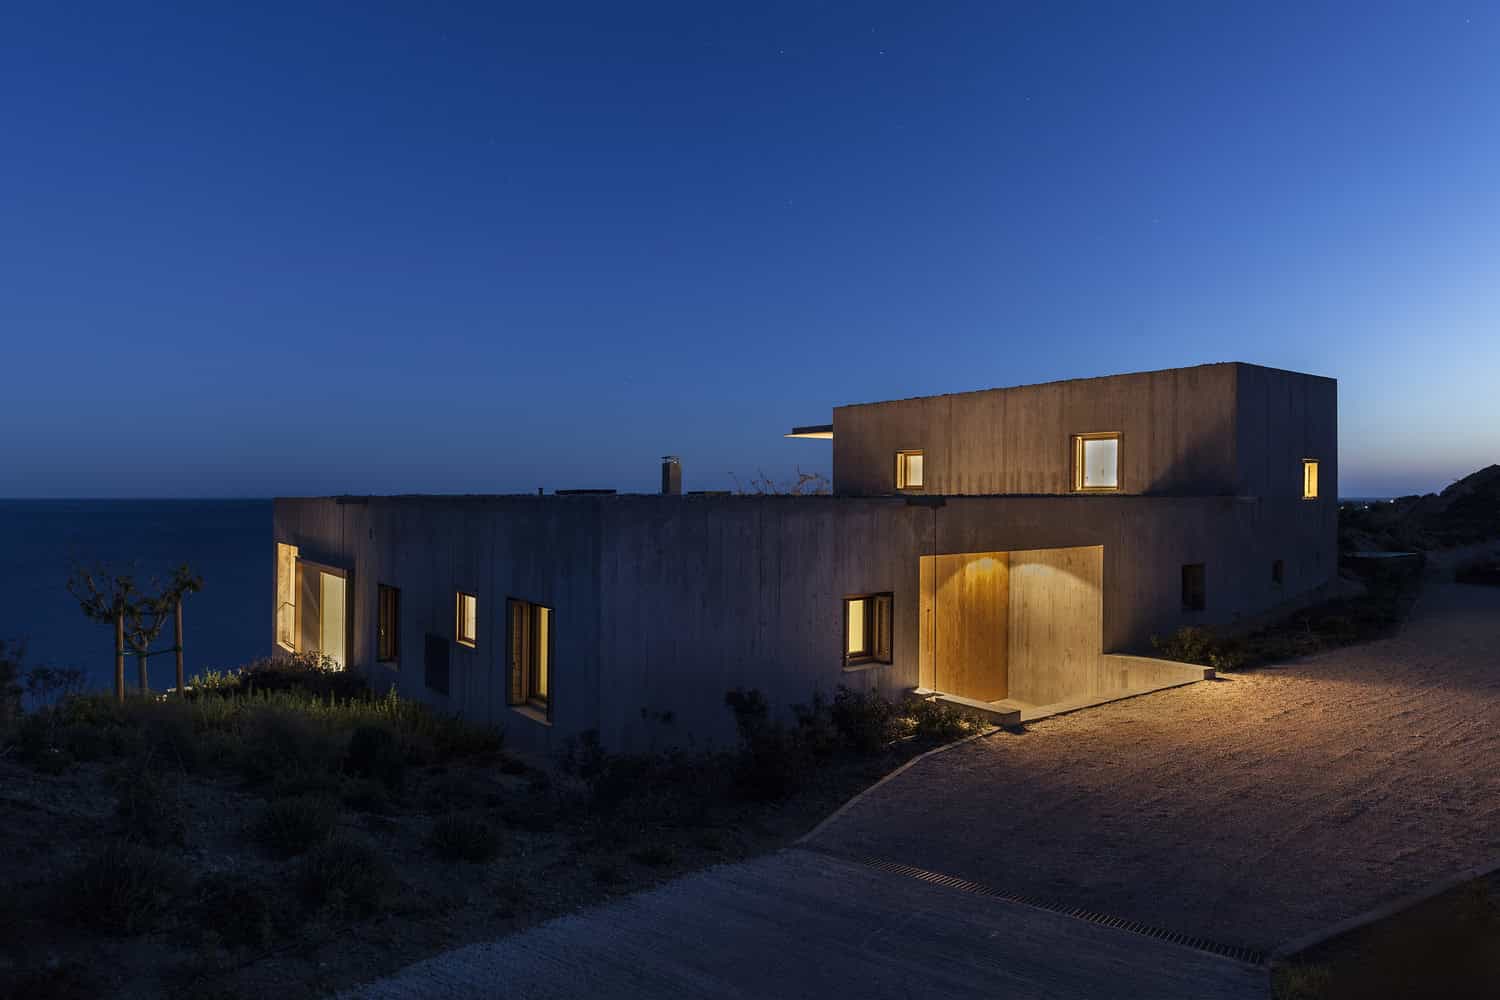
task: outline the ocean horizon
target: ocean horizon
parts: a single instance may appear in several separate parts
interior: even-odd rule
[[[187,596],[184,605],[185,670],[188,674],[240,665],[270,652],[272,604],[271,499],[208,500],[180,499],[18,499],[0,501],[0,640],[25,643],[27,666],[78,667],[90,689],[107,689],[113,685],[114,657],[112,628],[86,619],[66,587],[70,575],[78,565],[133,572],[139,581],[166,577],[184,561],[203,579],[203,591]],[[174,682],[174,658],[164,654],[147,660],[152,689],[168,689]],[[153,648],[164,649],[172,645],[170,622]],[[127,659],[127,683],[135,684],[136,663]]]

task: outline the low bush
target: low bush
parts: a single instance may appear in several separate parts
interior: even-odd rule
[[[180,896],[186,883],[185,871],[175,859],[155,849],[131,842],[113,842],[107,844],[66,881],[63,900],[66,910],[75,921],[107,933],[132,934],[150,930]]]
[[[274,938],[276,906],[270,889],[250,877],[236,873],[216,873],[204,877],[194,889],[193,919],[197,926],[215,932],[227,947],[257,949],[266,947]]]
[[[60,729],[58,735],[58,744],[76,760],[86,762],[93,762],[103,760],[115,755],[121,747],[112,738],[112,731],[99,727],[75,723],[70,723]]]
[[[309,853],[303,860],[297,872],[296,884],[299,895],[307,906],[349,909],[366,914],[376,911],[393,891],[397,883],[395,872],[379,850],[362,841],[341,837],[326,842]]]
[[[875,691],[857,692],[840,684],[831,706],[831,718],[834,726],[844,741],[855,750],[864,753],[872,753],[879,750],[889,739],[889,728],[895,713],[893,704]]]
[[[391,792],[399,791],[404,781],[406,760],[398,735],[388,727],[368,724],[359,726],[352,731],[344,763],[345,771],[360,777],[380,782]]]
[[[334,659],[318,653],[298,653],[261,659],[228,671],[209,671],[192,678],[191,689],[192,695],[235,696],[261,692],[293,692],[307,694],[317,698],[349,699],[370,697],[371,693],[367,683],[361,674],[343,669]]]
[[[913,697],[906,705],[902,717],[910,735],[923,741],[946,742],[964,737],[979,731],[984,726],[952,706],[933,700]]]
[[[152,772],[132,769],[117,774],[114,784],[116,804],[116,815],[127,838],[151,845],[185,845],[188,827],[186,813],[177,782]]]
[[[245,777],[253,783],[328,773],[336,770],[343,753],[341,740],[313,718],[284,708],[262,706],[245,717],[241,733],[240,768]]]
[[[1469,562],[1455,569],[1454,578],[1457,583],[1479,585],[1500,586],[1500,560],[1492,558],[1486,558]]]
[[[639,849],[631,853],[630,858],[640,864],[650,867],[668,867],[676,862],[677,856],[674,850],[669,846],[661,844],[653,844]]]
[[[1184,626],[1164,639],[1154,635],[1150,639],[1154,649],[1166,659],[1209,666],[1217,670],[1230,671],[1245,665],[1246,657],[1242,642],[1221,638],[1208,628],[1196,626]]]
[[[740,751],[735,763],[736,786],[746,798],[758,801],[772,801],[786,798],[799,787],[804,765],[804,756],[799,745],[784,728],[770,720],[768,703],[759,690],[742,691],[737,689],[726,694],[726,704],[734,714],[740,741]]]
[[[500,831],[485,818],[471,814],[456,813],[438,818],[433,824],[428,843],[438,857],[446,861],[487,862],[499,855],[501,844]]]
[[[306,795],[274,800],[266,804],[253,823],[251,831],[255,840],[273,853],[281,857],[289,857],[301,854],[328,840],[333,833],[337,823],[337,810],[327,800],[314,796]]]

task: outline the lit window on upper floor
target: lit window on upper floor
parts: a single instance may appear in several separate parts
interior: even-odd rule
[[[1319,492],[1319,461],[1314,459],[1303,459],[1303,485],[1302,500],[1314,500],[1318,498]]]
[[[1074,435],[1074,464],[1073,490],[1079,492],[1107,492],[1119,490],[1120,432],[1100,432]]]
[[[896,482],[898,490],[918,490],[924,488],[924,453],[919,450],[905,450],[897,452],[896,460]]]

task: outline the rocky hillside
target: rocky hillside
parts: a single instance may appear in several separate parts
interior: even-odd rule
[[[1398,498],[1388,503],[1343,505],[1340,518],[1340,547],[1342,551],[1432,549],[1470,544],[1500,537],[1500,465],[1489,465],[1452,484],[1440,493]]]

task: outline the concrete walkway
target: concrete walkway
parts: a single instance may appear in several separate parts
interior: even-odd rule
[[[907,878],[804,850],[791,849],[766,857],[696,873],[613,904],[559,919],[511,937],[446,953],[342,996],[388,1000],[427,998],[737,998],[800,998],[857,997],[861,1000],[1002,997],[1012,1000],[1093,1000],[1100,997],[1211,1000],[1268,996],[1266,971],[1203,952],[1040,910]]]
[[[1006,893],[1103,913],[1231,945],[1266,951],[1466,869],[1500,860],[1500,589],[1433,583],[1399,636],[1039,722],[1020,734],[998,733],[926,759],[878,787],[817,832],[809,843],[840,856],[884,858],[966,878]]]

